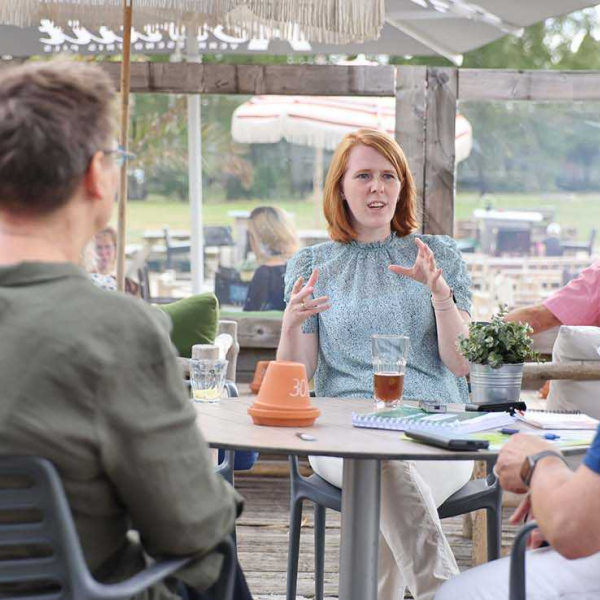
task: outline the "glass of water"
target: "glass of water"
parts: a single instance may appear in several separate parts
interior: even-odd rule
[[[224,387],[228,362],[227,360],[207,359],[194,359],[190,361],[190,378],[192,390],[192,397],[194,401],[202,403],[215,403],[219,402],[223,394]]]

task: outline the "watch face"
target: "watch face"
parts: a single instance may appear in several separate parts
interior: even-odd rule
[[[539,460],[548,456],[554,456],[560,458],[564,461],[564,459],[560,453],[552,450],[545,450],[533,455],[527,456],[523,462],[520,472],[520,476],[523,483],[529,488],[535,467]]]
[[[533,467],[535,463],[532,456],[527,456],[524,460],[521,467],[520,472],[520,477],[522,481],[525,486],[529,487],[533,471]]]

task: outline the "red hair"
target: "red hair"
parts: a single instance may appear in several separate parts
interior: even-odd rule
[[[351,214],[348,205],[342,198],[340,184],[346,172],[350,153],[353,148],[359,145],[371,147],[381,154],[394,166],[401,185],[400,195],[391,224],[391,230],[404,237],[418,229],[416,198],[416,187],[403,151],[394,138],[376,129],[362,128],[345,136],[335,150],[324,186],[323,205],[324,214],[328,224],[328,231],[332,240],[345,243],[356,239],[357,233],[351,223]]]

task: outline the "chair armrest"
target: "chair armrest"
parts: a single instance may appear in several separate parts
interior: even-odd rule
[[[240,349],[240,346],[238,338],[238,324],[236,321],[226,320],[219,320],[218,325],[218,334],[229,334],[233,341],[226,354],[226,358],[228,361],[227,378],[233,382],[236,380],[237,362]]]
[[[115,584],[103,584],[98,582],[88,573],[89,579],[86,586],[90,592],[89,599],[100,598],[104,600],[125,600],[138,594],[155,584],[156,584],[183,568],[193,559],[190,555],[185,557],[165,559],[155,563],[126,580]]]
[[[525,578],[525,559],[526,543],[531,532],[538,527],[536,521],[531,521],[523,526],[514,539],[510,560],[509,585],[509,600],[525,600],[526,591]]]

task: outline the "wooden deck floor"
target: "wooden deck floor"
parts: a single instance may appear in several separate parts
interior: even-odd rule
[[[237,527],[239,560],[246,574],[247,580],[256,600],[281,600],[285,599],[289,508],[289,479],[282,475],[278,477],[239,473],[236,477],[236,487],[246,499],[246,505]],[[298,599],[314,598],[314,582],[313,513],[311,503],[305,502],[299,566]],[[327,530],[325,568],[325,597],[331,600],[338,597],[339,544],[340,540],[340,514],[327,510]],[[471,556],[472,544],[470,539],[463,537],[463,517],[443,520],[443,528],[451,544],[461,570],[471,567]],[[507,524],[506,520],[513,509],[508,507],[504,509],[503,553],[509,550],[516,528]],[[285,462],[281,466],[285,472]]]

